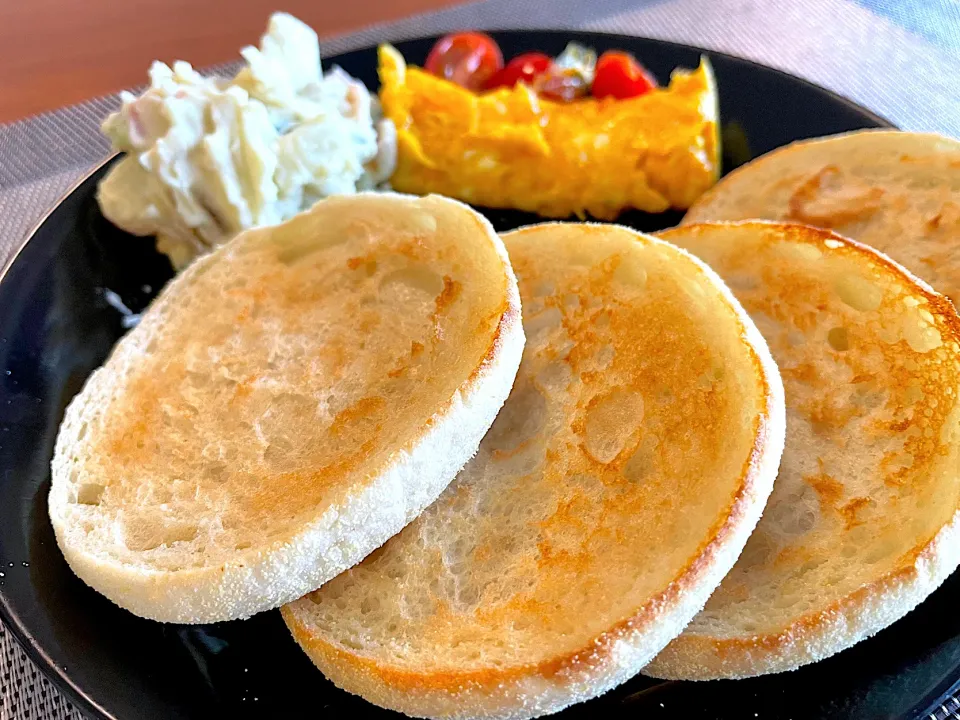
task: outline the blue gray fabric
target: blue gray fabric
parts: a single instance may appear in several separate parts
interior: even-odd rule
[[[487,0],[364,30],[357,33],[323,42],[324,54],[329,55],[387,40],[398,40],[456,29],[550,28],[599,30],[679,41],[745,57],[801,76],[846,96],[909,130],[933,130],[960,138],[960,4],[955,0],[808,0],[801,3],[771,0]],[[0,127],[0,268],[38,219],[80,177],[109,153],[108,145],[97,131],[100,120],[119,103],[114,95]],[[0,625],[0,720],[79,720],[80,716],[39,672]],[[959,718],[960,701],[952,703],[931,719]]]

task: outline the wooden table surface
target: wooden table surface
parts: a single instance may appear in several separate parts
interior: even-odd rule
[[[0,124],[146,82],[146,71],[151,61],[184,59],[199,67],[239,58],[238,51],[243,45],[256,44],[265,27],[268,16],[278,5],[262,0],[30,0],[4,0],[0,4]],[[386,21],[455,4],[461,0],[286,0],[281,7],[313,26],[321,37],[340,34],[380,21]]]

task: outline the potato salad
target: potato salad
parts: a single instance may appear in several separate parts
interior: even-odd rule
[[[201,76],[187,62],[154,63],[149,72],[150,86],[139,96],[124,92],[121,109],[107,118],[101,128],[116,149],[127,153],[100,184],[97,198],[105,216],[116,225],[136,235],[156,235],[158,247],[178,269],[246,228],[279,223],[327,196],[374,188],[388,182],[396,162],[396,131],[391,121],[381,117],[378,103],[363,84],[336,66],[324,74],[321,69],[319,43],[315,31],[288,14],[273,14],[259,48],[247,47],[241,51],[246,66],[232,79]]]

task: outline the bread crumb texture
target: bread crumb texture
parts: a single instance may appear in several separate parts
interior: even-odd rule
[[[277,227],[247,232],[210,256],[197,261],[170,284],[69,407],[57,444],[50,501],[51,516],[66,556],[92,568],[84,579],[133,609],[164,616],[178,594],[213,592],[217,579],[199,571],[237,570],[237,585],[226,593],[264,593],[259,602],[274,606],[302,582],[299,595],[321,584],[326,574],[353,564],[399,529],[438,494],[470,456],[508,393],[522,348],[517,289],[503,246],[486,222],[467,207],[444,199],[370,194],[324,200],[311,211]],[[426,437],[442,431],[443,459],[420,457]],[[152,595],[141,608],[122,585],[125,572],[133,595]],[[440,426],[458,413],[475,414],[442,430]],[[272,577],[273,572],[302,573],[302,579]],[[186,586],[166,584],[176,574]],[[189,597],[180,613],[192,614]]]
[[[476,456],[433,506],[364,562],[283,611],[296,638],[331,680],[379,704],[412,714],[436,717],[535,717],[601,693],[630,677],[691,618],[738,555],[771,488],[783,437],[783,391],[762,339],[727,292],[703,266],[671,246],[614,226],[547,224],[503,236],[519,279],[527,343],[514,389]]]
[[[790,669],[837,652],[888,625],[914,607],[954,569],[960,556],[952,541],[960,496],[960,407],[957,402],[960,373],[960,321],[950,302],[874,250],[814,228],[748,221],[743,223],[691,225],[662,233],[662,237],[695,253],[724,277],[768,341],[783,378],[787,401],[787,440],[779,475],[764,515],[736,565],[685,632],[646,670],[657,676],[702,678],[747,675]]]
[[[734,171],[698,200],[684,218],[684,224],[713,221],[763,219],[802,223],[830,229],[882,251],[955,302],[960,304],[960,141],[935,134],[866,130],[815,140],[797,142],[774,151]]]

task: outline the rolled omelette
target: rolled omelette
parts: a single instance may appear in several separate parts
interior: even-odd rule
[[[669,85],[629,99],[587,97],[569,102],[559,102],[540,97],[524,83],[480,94],[407,64],[401,54],[389,44],[379,47],[380,98],[384,114],[397,128],[397,168],[390,182],[395,190],[415,194],[439,193],[481,206],[524,210],[548,217],[590,216],[603,220],[613,219],[623,210],[633,208],[653,213],[687,208],[719,179],[718,101],[712,70],[706,57],[695,71],[674,70]]]

